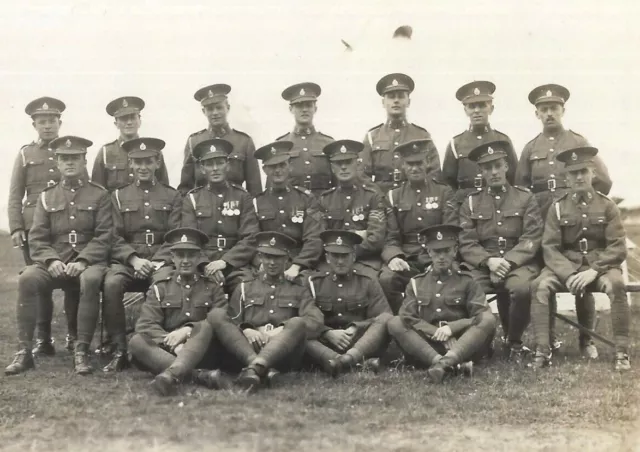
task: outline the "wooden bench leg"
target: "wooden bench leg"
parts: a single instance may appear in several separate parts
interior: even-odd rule
[[[563,315],[556,312],[552,313],[555,317],[568,324],[587,334],[613,348],[615,348],[615,344],[610,340],[590,329],[585,327]]]

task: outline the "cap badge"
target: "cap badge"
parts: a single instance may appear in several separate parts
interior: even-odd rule
[[[210,147],[210,151],[212,152],[216,152],[217,150],[215,146],[216,145],[211,145]]]
[[[414,150],[418,150],[418,148],[417,144],[413,144],[413,148]]]
[[[578,158],[577,154],[574,151],[571,156],[571,159],[574,161],[576,161]]]
[[[208,97],[211,98],[214,96],[214,95],[211,89],[208,91]]]
[[[478,89],[477,87],[473,89],[475,90],[473,91],[474,95],[479,95],[480,93],[479,87]]]
[[[128,107],[128,103],[126,99],[123,99],[122,103],[122,107],[124,107],[124,108]]]
[[[69,148],[73,145],[72,144],[70,140],[71,139],[67,139],[65,143],[66,147]]]
[[[545,96],[548,97],[552,97],[553,94],[551,90],[547,90]]]
[[[48,110],[49,108],[48,104],[45,102],[44,104],[43,102],[42,109],[44,110]]]
[[[343,243],[342,237],[339,236],[336,240],[336,244],[338,245],[342,245]]]
[[[182,235],[181,240],[180,238],[180,242],[185,243],[188,241],[187,235]]]
[[[271,147],[271,154],[275,155],[277,152],[276,148],[275,147]]]
[[[300,96],[302,96],[306,95],[306,90],[305,92],[304,88],[302,88],[299,93]]]
[[[272,237],[270,241],[269,240],[269,244],[270,246],[274,246],[276,245],[276,241],[275,237]]]
[[[145,149],[146,151],[146,145],[143,143],[141,143],[139,147],[139,149],[144,151]]]
[[[398,86],[399,84],[397,80],[395,79],[393,79],[391,84],[393,85],[391,86]]]
[[[341,154],[342,153],[346,153],[347,151],[346,147],[343,144],[340,149]]]
[[[495,152],[494,151],[489,145],[488,150],[489,151],[487,151],[489,155],[491,155]]]
[[[443,240],[443,236],[441,232],[439,231],[438,231],[436,236],[437,240]]]

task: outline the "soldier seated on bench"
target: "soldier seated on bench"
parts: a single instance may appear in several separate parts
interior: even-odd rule
[[[593,189],[594,159],[598,150],[592,147],[580,147],[563,151],[556,156],[557,160],[565,164],[569,192],[553,203],[547,215],[542,242],[543,255],[546,266],[533,285],[533,299],[531,312],[537,344],[533,368],[546,367],[552,362],[549,342],[550,300],[556,293],[567,289],[576,296],[576,311],[579,323],[592,330],[596,312],[592,309],[586,309],[581,299],[585,292],[605,292],[611,301],[611,313],[616,351],[615,370],[624,371],[631,369],[628,354],[629,338],[629,312],[621,266],[626,257],[626,239],[619,212],[615,203],[603,194]],[[580,346],[584,356],[597,359],[597,350],[587,334],[580,333]]]

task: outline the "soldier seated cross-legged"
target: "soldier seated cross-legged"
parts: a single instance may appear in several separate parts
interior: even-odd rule
[[[123,143],[122,147],[128,154],[134,179],[133,183],[117,189],[111,195],[112,200],[114,224],[114,235],[111,250],[111,264],[105,276],[103,292],[104,316],[106,321],[107,331],[116,347],[112,360],[103,370],[107,372],[112,371],[119,371],[128,366],[125,324],[125,309],[123,303],[125,292],[146,292],[149,288],[152,276],[157,269],[172,263],[168,247],[164,240],[165,233],[180,226],[182,199],[178,191],[160,182],[156,177],[158,166],[162,164],[160,153],[164,145],[164,141],[154,138],[136,138]]]
[[[542,243],[545,267],[533,284],[533,299],[531,313],[537,344],[533,368],[548,366],[551,362],[549,335],[551,313],[549,303],[555,293],[567,289],[576,296],[576,311],[579,323],[589,329],[594,329],[595,311],[583,303],[585,293],[597,291],[603,292],[609,297],[616,355],[615,360],[615,369],[621,371],[630,370],[628,351],[629,343],[629,310],[621,268],[627,254],[625,233],[618,208],[615,202],[593,188],[595,156],[599,150],[592,147],[580,147],[563,151],[555,157],[565,165],[567,183],[570,191],[555,201],[547,214]],[[597,358],[597,350],[589,335],[582,331],[579,341],[583,355],[590,358]]]
[[[460,253],[466,265],[470,266],[473,277],[486,293],[496,292],[498,309],[505,339],[509,347],[509,358],[517,364],[522,364],[523,353],[522,336],[529,322],[531,283],[538,276],[540,269],[536,259],[542,236],[542,221],[536,199],[528,189],[511,186],[507,179],[509,168],[508,160],[510,143],[505,141],[495,141],[478,146],[468,154],[468,159],[479,165],[485,188],[470,194],[460,208]]]
[[[362,237],[355,232],[340,230],[326,230],[321,235],[330,271],[316,273],[309,277],[308,283],[317,305],[324,315],[325,324],[321,329],[320,338],[307,341],[306,353],[314,362],[319,364],[326,372],[335,377],[342,372],[346,372],[361,364],[376,371],[379,367],[379,357],[385,350],[388,344],[387,322],[392,318],[391,310],[377,279],[359,270],[355,266],[358,245],[362,242]]]
[[[74,367],[77,374],[86,375],[92,371],[89,361],[89,348],[95,330],[99,312],[100,291],[108,258],[112,229],[112,214],[109,193],[102,187],[86,180],[86,152],[92,142],[81,137],[65,136],[52,141],[51,146],[55,151],[61,179],[59,183],[43,191],[38,199],[32,228],[29,235],[33,264],[25,268],[19,277],[17,308],[19,350],[13,362],[6,368],[5,373],[10,375],[20,373],[34,367],[31,349],[38,311],[42,309],[52,310],[51,292],[57,287],[80,294],[78,302],[66,316],[77,323],[77,340],[74,353]]]
[[[227,299],[220,284],[213,282],[198,272],[197,265],[201,258],[201,251],[208,239],[202,232],[189,228],[180,228],[169,231],[164,237],[164,241],[170,244],[170,251],[175,268],[173,272],[164,274],[149,289],[136,326],[135,333],[128,344],[133,362],[136,366],[157,376],[152,383],[152,388],[161,395],[170,395],[176,392],[178,382],[189,381],[211,388],[225,387],[225,376],[218,372],[205,370],[214,368],[214,362],[210,360],[214,353],[205,353],[201,355],[197,352],[204,343],[205,349],[209,343],[208,336],[203,333],[203,321],[211,310],[215,308],[226,309]]]
[[[414,276],[407,287],[405,297],[398,316],[389,321],[388,328],[390,334],[402,350],[408,362],[422,368],[427,368],[430,379],[438,384],[458,367],[468,374],[472,373],[473,365],[470,360],[477,360],[488,354],[495,334],[496,321],[486,302],[486,296],[469,272],[454,268],[454,261],[457,251],[457,237],[460,230],[459,226],[439,225],[424,229],[422,233],[426,238],[426,245],[433,262],[431,267],[424,273]]]
[[[235,368],[242,368],[236,380],[237,385],[251,392],[264,384],[275,385],[279,372],[299,368],[306,340],[315,338],[323,324],[323,315],[317,307],[308,287],[297,280],[290,281],[285,278],[284,274],[289,258],[289,251],[297,246],[295,240],[279,232],[261,232],[256,235],[258,253],[262,269],[256,276],[248,276],[235,290],[230,300],[228,313],[216,309],[207,317],[218,343],[231,357],[225,363]]]

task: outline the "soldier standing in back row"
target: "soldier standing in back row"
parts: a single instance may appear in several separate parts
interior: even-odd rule
[[[103,146],[99,151],[94,162],[92,173],[92,181],[105,187],[108,191],[112,192],[116,189],[132,183],[136,179],[130,166],[127,152],[122,146],[125,141],[138,137],[138,132],[141,125],[141,111],[145,105],[144,101],[140,98],[132,96],[118,98],[110,102],[106,108],[107,113],[114,118],[114,123],[120,134],[116,140]],[[160,165],[156,173],[157,180],[164,184],[169,184],[167,169],[160,154]]]
[[[333,181],[329,162],[322,150],[328,144],[334,141],[333,138],[316,130],[313,121],[317,108],[317,99],[321,93],[321,87],[314,83],[300,83],[286,88],[282,93],[282,97],[290,103],[290,111],[294,117],[295,126],[293,131],[277,138],[276,141],[290,141],[294,144],[290,152],[291,177],[291,185],[300,187],[309,190],[316,196],[333,186]]]
[[[38,198],[43,190],[56,184],[60,179],[60,174],[53,151],[50,146],[51,141],[58,137],[59,130],[62,123],[61,116],[66,107],[62,101],[49,97],[44,97],[33,100],[26,106],[25,111],[32,119],[32,124],[38,135],[38,140],[22,147],[15,161],[10,183],[8,207],[9,227],[14,248],[20,247],[27,265],[33,264],[30,254],[28,233],[31,228]],[[37,337],[33,353],[37,355],[54,355],[55,350],[51,336],[51,327],[53,302],[49,301],[38,306]],[[76,305],[79,294],[68,289],[65,293],[64,304],[66,313],[72,311],[72,305]],[[68,318],[69,334],[76,334],[73,330],[74,321]],[[67,347],[73,347],[68,341]]]
[[[86,152],[92,141],[78,137],[66,136],[55,140],[50,143],[55,152],[61,176],[61,182],[43,191],[38,199],[32,228],[30,232],[31,256],[35,263],[24,270],[19,279],[17,310],[18,332],[20,348],[13,361],[5,370],[5,374],[17,374],[34,367],[31,346],[36,320],[37,304],[51,304],[51,292],[57,287],[65,288],[72,287],[79,295],[79,303],[67,315],[70,320],[77,321],[77,341],[75,346],[74,365],[76,374],[84,375],[92,372],[89,362],[89,346],[92,340],[98,318],[100,291],[110,249],[113,223],[109,193],[102,187],[86,180]]]
[[[394,73],[382,77],[376,85],[376,90],[382,98],[382,103],[387,115],[387,121],[367,131],[364,141],[364,149],[361,154],[362,164],[361,168],[365,177],[374,183],[386,194],[390,189],[399,187],[406,179],[406,175],[402,172],[400,159],[396,151],[397,147],[407,142],[418,139],[425,139],[429,141],[426,152],[426,170],[430,177],[440,178],[441,172],[439,154],[429,132],[423,128],[407,121],[407,110],[410,105],[410,95],[413,91],[415,86],[414,82],[407,74]]]
[[[228,181],[239,186],[245,183],[246,189],[254,196],[261,192],[262,184],[258,164],[254,156],[255,146],[253,140],[248,134],[231,128],[228,122],[228,115],[231,108],[227,97],[232,88],[227,84],[215,84],[200,89],[194,94],[194,98],[201,104],[203,113],[207,119],[209,124],[207,128],[190,135],[184,148],[184,161],[178,190],[184,195],[190,190],[207,184],[207,178],[198,170],[198,164],[193,155],[194,150],[200,142],[214,138],[223,139],[231,143],[233,147],[233,151],[229,158],[227,169],[227,177]]]
[[[459,205],[466,201],[468,195],[475,191],[479,191],[485,186],[482,175],[476,163],[469,160],[468,156],[471,150],[483,144],[494,141],[504,141],[508,143],[506,150],[508,167],[507,182],[513,186],[518,161],[514,148],[508,136],[492,128],[489,123],[490,115],[494,112],[493,97],[496,87],[491,81],[475,81],[463,85],[456,93],[456,98],[461,101],[470,123],[468,129],[451,139],[446,149],[442,171],[444,181],[456,191],[456,200]]]

